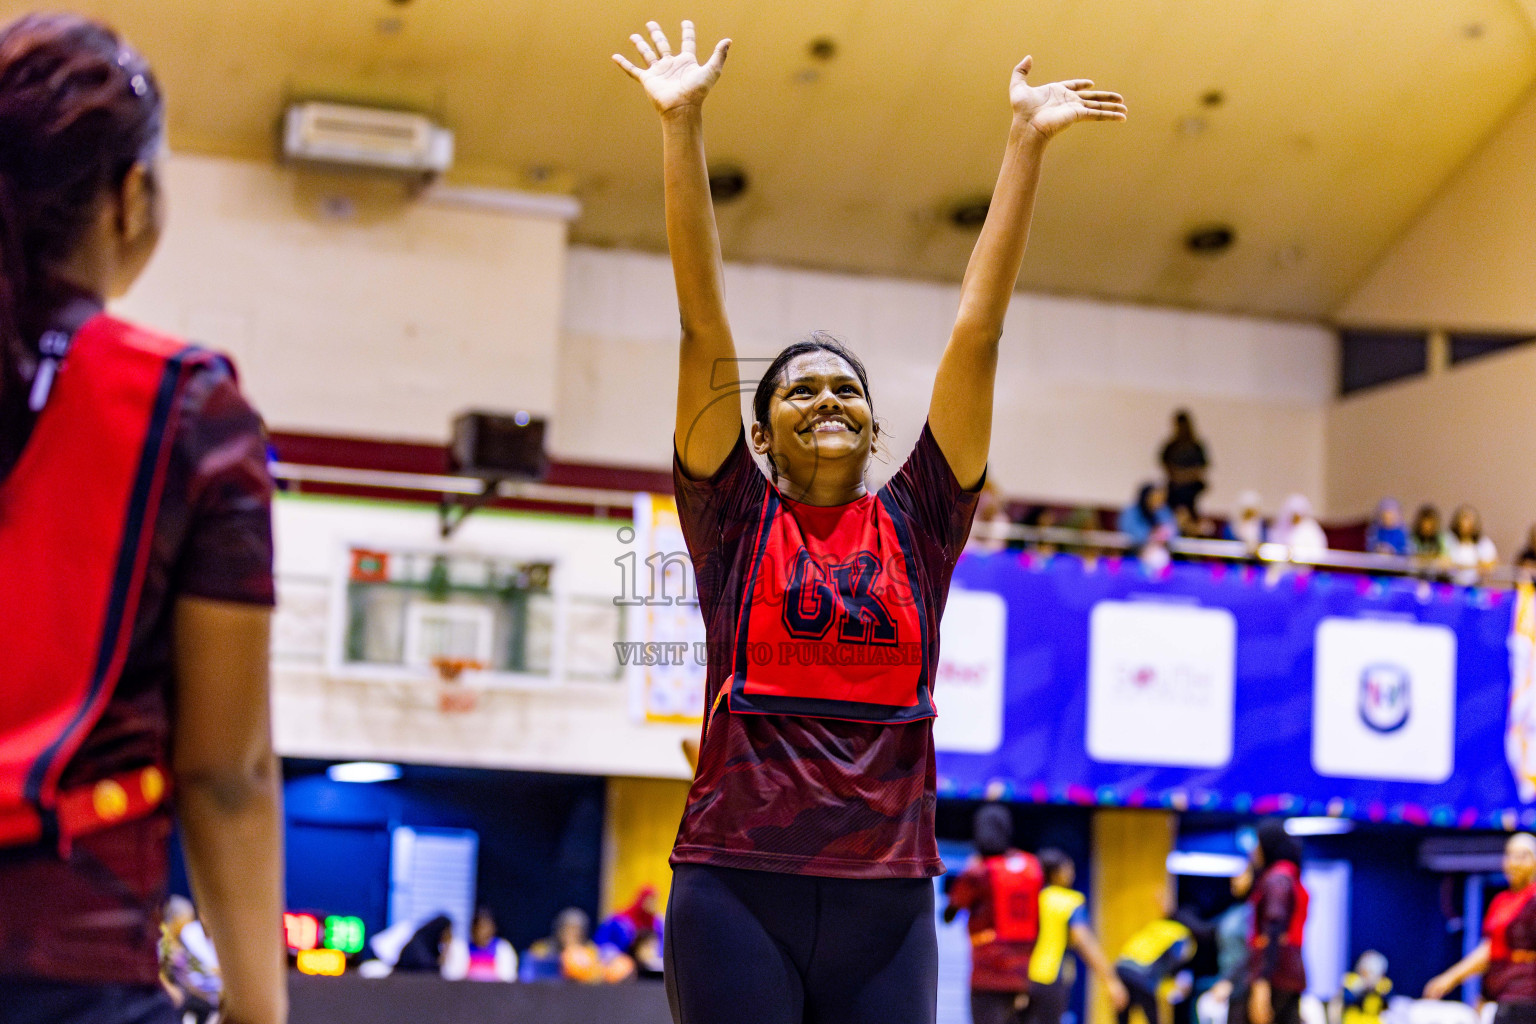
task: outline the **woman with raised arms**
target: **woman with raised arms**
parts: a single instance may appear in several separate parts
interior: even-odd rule
[[[705,714],[697,769],[675,846],[665,956],[674,1016],[681,1024],[931,1023],[936,1013],[936,950],[932,877],[943,870],[936,848],[932,681],[938,662],[939,625],[952,571],[968,533],[987,461],[999,340],[1022,260],[1047,141],[1079,120],[1124,120],[1122,97],[1080,79],[1032,87],[1028,56],[1013,69],[1009,86],[1013,118],[992,204],[963,280],[959,313],[938,365],[927,425],[900,471],[876,493],[866,489],[865,472],[879,433],[864,365],[828,335],[814,334],[780,351],[756,385],[750,434],[742,430],[737,387],[737,355],[725,309],[721,253],[707,178],[701,110],[724,65],[730,40],[722,40],[702,65],[696,58],[694,26],[685,20],[677,53],[657,23],[632,38],[642,63],[613,58],[642,87],[660,116],[663,132],[666,223],[682,324],[674,470],[678,507],[710,640]]]

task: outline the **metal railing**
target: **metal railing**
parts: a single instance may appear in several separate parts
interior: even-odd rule
[[[1220,561],[1414,578],[1445,583],[1464,578],[1471,570],[1416,558],[1338,550],[1293,557],[1285,544],[1265,543],[1253,549],[1238,541],[1177,537],[1166,545],[1174,559]],[[360,469],[275,462],[270,466],[276,479],[301,485],[307,483],[413,492],[444,498],[471,498],[485,494],[486,481],[476,477]],[[1076,554],[1132,554],[1136,548],[1127,534],[1118,531],[1082,530],[1063,527],[1034,527],[1004,522],[976,521],[972,531],[972,540],[1022,543],[1031,548],[1049,547]],[[628,511],[634,507],[635,491],[555,485],[534,482],[502,481],[494,485],[494,497]],[[1506,588],[1531,578],[1532,574],[1503,566],[1477,574],[1480,586]]]
[[[1317,554],[1293,556],[1286,545],[1265,542],[1254,549],[1239,541],[1177,537],[1165,545],[1172,557],[1185,560],[1213,560],[1284,567],[1293,566],[1321,570],[1416,578],[1434,582],[1450,582],[1476,575],[1479,586],[1508,588],[1532,578],[1533,573],[1504,566],[1481,572],[1450,565],[1437,560],[1331,549]],[[1068,553],[1132,555],[1137,548],[1128,535],[1118,531],[1082,530],[1060,527],[1034,527],[1008,523],[979,521],[973,526],[972,539],[1022,543],[1031,548],[1051,547]]]

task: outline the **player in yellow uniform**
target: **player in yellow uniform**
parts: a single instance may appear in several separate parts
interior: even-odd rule
[[[1071,858],[1059,849],[1045,848],[1037,854],[1047,885],[1041,890],[1038,935],[1029,964],[1030,995],[1023,1019],[1026,1024],[1059,1024],[1065,1011],[1074,978],[1065,957],[1069,949],[1075,951],[1104,984],[1117,1010],[1123,1009],[1129,1000],[1126,989],[1114,972],[1088,923],[1084,895],[1072,887],[1075,881],[1075,865]]]

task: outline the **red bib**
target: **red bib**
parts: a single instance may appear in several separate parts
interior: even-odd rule
[[[1295,902],[1291,920],[1281,940],[1282,945],[1300,949],[1303,943],[1304,928],[1308,913],[1309,895],[1300,880],[1300,870],[1294,863],[1282,859],[1266,869],[1265,875],[1272,871],[1290,877],[1295,895]],[[1261,949],[1267,944],[1267,938],[1259,932],[1257,912],[1250,928],[1250,948]],[[1256,907],[1262,895],[1256,882],[1249,900]]]
[[[1505,891],[1494,896],[1485,918],[1484,933],[1490,944],[1490,959],[1500,961],[1512,959],[1508,938],[1508,929],[1536,895],[1536,885],[1528,885],[1518,892]]]
[[[1040,894],[1043,884],[1043,872],[1037,858],[1019,850],[986,860],[994,911],[994,927],[998,941],[1032,944],[1038,936]]]
[[[869,495],[842,506],[820,507],[789,501],[769,487],[753,541],[754,553],[738,628],[729,707],[736,713],[783,714],[883,723],[909,722],[934,717],[927,657],[930,624],[914,578],[910,527],[901,511],[882,496]]]
[[[0,847],[55,837],[62,842],[93,825],[123,820],[161,802],[165,781],[158,771],[136,773],[131,787],[105,779],[88,794],[59,794],[57,780],[112,696],[127,653],[171,445],[169,425],[192,349],[100,314],[80,328],[58,374],[50,396],[15,467],[0,485],[0,651]]]

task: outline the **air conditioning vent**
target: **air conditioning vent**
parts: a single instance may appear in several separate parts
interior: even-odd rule
[[[452,164],[454,134],[421,114],[310,101],[289,107],[285,118],[284,157],[296,161],[366,168],[432,176],[444,173]]]

